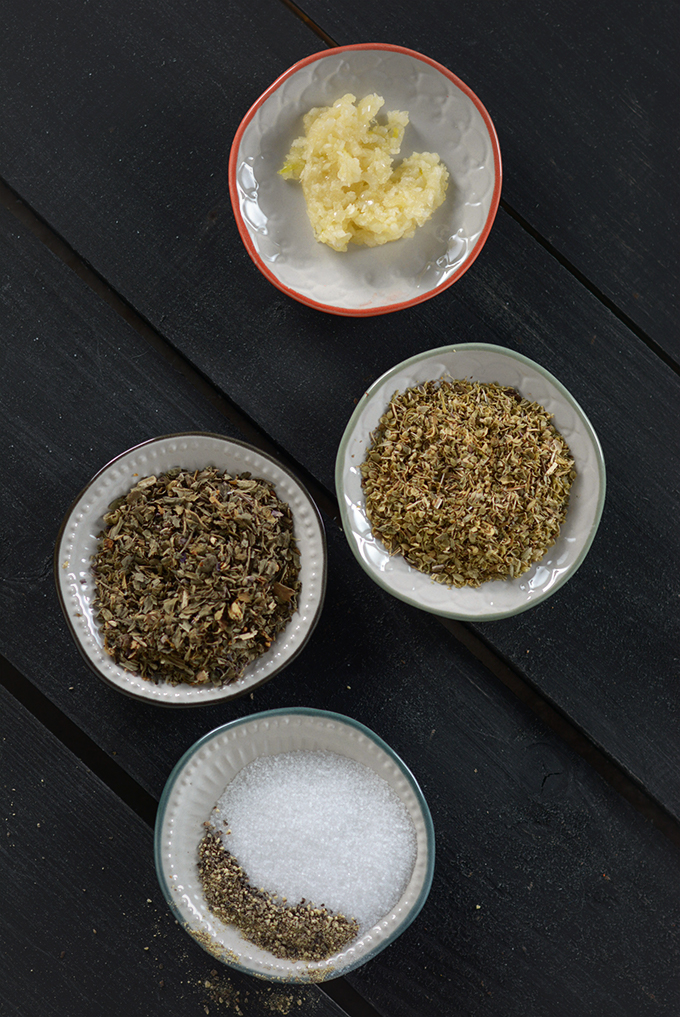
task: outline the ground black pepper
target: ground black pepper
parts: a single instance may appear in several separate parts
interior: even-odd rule
[[[247,939],[281,959],[315,961],[326,960],[358,935],[358,922],[341,914],[333,914],[322,906],[318,907],[304,900],[295,905],[279,902],[264,890],[255,888],[249,883],[248,876],[225,847],[219,835],[208,829],[199,846],[199,872],[207,904],[212,912],[225,923],[236,925]]]

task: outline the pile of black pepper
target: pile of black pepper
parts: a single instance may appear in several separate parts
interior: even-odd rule
[[[272,484],[246,473],[233,476],[210,467],[193,472],[176,468],[141,480],[124,496],[112,503],[104,517],[105,526],[92,566],[96,587],[95,610],[104,635],[105,649],[119,665],[150,680],[178,683],[223,685],[236,681],[251,662],[265,652],[296,610],[299,588],[299,553],[293,534],[293,519],[289,506],[277,498]]]
[[[212,912],[224,923],[235,925],[247,939],[280,959],[312,961],[322,961],[339,951],[358,934],[358,922],[341,914],[334,914],[322,906],[318,907],[304,900],[289,906],[284,900],[280,902],[264,890],[255,888],[249,883],[248,876],[225,847],[219,835],[209,829],[199,845],[199,872],[207,904]]]

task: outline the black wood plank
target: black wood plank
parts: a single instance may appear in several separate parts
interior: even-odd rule
[[[6,535],[2,550],[5,581],[0,588],[0,649],[42,691],[157,798],[171,767],[188,745],[216,724],[258,709],[305,704],[347,713],[376,730],[401,754],[420,781],[432,810],[439,845],[435,885],[420,920],[372,963],[351,975],[351,983],[386,1017],[464,1014],[571,1017],[575,1012],[607,1017],[627,1012],[674,1015],[680,998],[675,976],[680,958],[676,930],[680,900],[676,877],[678,851],[563,746],[452,639],[438,621],[385,595],[358,570],[339,530],[329,526],[329,587],[323,616],[306,651],[284,672],[244,701],[204,710],[166,711],[134,702],[103,685],[86,669],[61,620],[50,573],[51,551],[63,506],[105,458],[143,436],[184,426],[219,428],[215,410],[201,402],[190,386],[47,252],[16,230],[6,232],[0,256],[5,334],[1,430],[11,448],[1,498]]]
[[[672,0],[641,4],[636,0],[575,0],[538,6],[530,0],[509,0],[490,9],[471,0],[452,5],[446,0],[429,0],[423,7],[398,0],[390,5],[388,24],[380,5],[353,0],[339,4],[323,0],[304,0],[299,6],[340,45],[379,40],[415,49],[441,62],[475,90],[489,111],[498,131],[504,166],[503,200],[567,261],[677,361],[679,356],[677,267],[680,260],[680,163],[677,146],[669,141],[677,134],[675,110],[680,100],[679,59],[680,11]]]
[[[492,646],[674,814],[680,815],[680,753],[676,736],[678,615],[678,533],[671,514],[679,463],[678,432],[667,409],[680,405],[678,378],[512,222],[498,220],[482,257],[450,292],[418,309],[366,322],[321,315],[288,300],[261,279],[240,247],[232,222],[221,225],[221,244],[233,247],[228,288],[218,276],[223,270],[211,251],[194,246],[191,274],[177,275],[177,285],[167,292],[160,277],[141,273],[125,282],[138,305],[210,377],[330,489],[335,450],[348,417],[366,385],[396,361],[426,348],[455,341],[488,341],[515,348],[541,362],[569,387],[591,418],[602,441],[607,462],[609,493],[600,532],[585,564],[569,585],[544,605],[519,617],[479,629]],[[111,248],[100,246],[96,260],[111,269]],[[198,276],[203,276],[201,304],[193,302]],[[120,253],[114,253],[117,269],[129,271]]]
[[[56,18],[54,4],[7,0],[0,77],[6,101],[0,110],[1,174],[88,255],[87,225],[95,225],[101,241],[122,249],[136,239],[145,249],[151,275],[165,272],[168,261],[183,264],[191,244],[212,250],[223,286],[230,262],[220,239],[219,220],[229,213],[224,182],[229,144],[241,116],[260,93],[287,65],[324,45],[276,0],[259,0],[226,9],[212,0],[198,8],[152,0],[108,6],[76,0],[60,0]],[[676,274],[680,196],[674,112],[680,93],[677,68],[680,15],[672,0],[643,5],[634,0],[573,0],[539,9],[528,0],[509,0],[491,14],[482,5],[464,0],[453,11],[447,0],[429,0],[426,8],[398,1],[390,6],[389,28],[380,5],[311,0],[301,6],[340,44],[378,39],[415,48],[444,63],[476,90],[497,124],[504,161],[504,201],[656,343],[680,360]]]
[[[42,56],[36,85],[21,77],[26,116],[41,143],[28,160],[23,144],[9,143],[4,155],[23,165],[21,180],[46,216],[156,325],[294,457],[331,488],[334,451],[354,403],[369,382],[398,359],[439,343],[482,339],[521,349],[558,375],[587,409],[606,448],[610,493],[600,534],[583,570],[555,599],[519,618],[480,629],[493,646],[677,816],[680,812],[680,761],[675,734],[677,710],[677,532],[671,525],[672,493],[664,478],[678,476],[677,430],[670,432],[665,406],[678,406],[677,379],[509,217],[500,215],[482,256],[456,286],[433,302],[393,318],[350,322],[312,312],[282,297],[259,276],[241,246],[227,206],[225,178],[227,143],[241,114],[268,78],[262,67],[284,67],[308,38],[296,19],[276,7],[277,21],[263,23],[255,40],[244,12],[230,11],[229,28],[244,43],[230,62],[219,62],[233,45],[219,19],[206,61],[197,56],[205,39],[207,10],[190,31],[190,44],[179,46],[181,10],[145,6],[137,19],[75,2],[63,8],[60,25],[33,26],[22,52]],[[190,108],[199,141],[181,125]],[[76,90],[93,74],[94,84],[76,103]],[[148,19],[161,16],[162,31],[150,34]],[[173,174],[159,153],[173,152]],[[65,113],[56,116],[58,87]],[[17,31],[25,29],[25,13],[14,22]],[[194,91],[186,94],[190,67]],[[32,88],[45,91],[41,103]]]
[[[0,910],[0,1014],[23,1017],[182,1017],[230,1012],[248,1017],[271,1017],[272,1011],[310,1017],[343,1017],[344,1012],[316,986],[272,986],[216,964],[184,931],[171,916],[157,883],[153,860],[153,831],[0,687],[0,796],[3,822],[0,840],[0,864],[3,875],[3,901]]]

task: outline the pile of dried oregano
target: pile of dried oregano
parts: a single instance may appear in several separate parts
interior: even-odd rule
[[[542,557],[555,541],[566,514],[570,488],[575,475],[573,458],[563,437],[556,431],[545,408],[520,396],[515,389],[499,385],[442,378],[395,394],[381,419],[361,471],[367,513],[373,532],[392,554],[402,554],[411,565],[450,587],[478,586],[485,581],[518,577]]]

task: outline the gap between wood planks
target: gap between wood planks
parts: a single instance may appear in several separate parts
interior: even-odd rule
[[[341,525],[337,502],[309,473],[306,469],[268,439],[255,424],[233,405],[154,329],[23,202],[7,185],[0,181],[0,203],[9,211],[133,328],[199,391],[204,398],[238,429],[250,443],[282,461],[300,477],[321,510],[337,525]],[[674,843],[680,847],[680,824],[627,774],[539,693],[510,665],[464,623],[438,618],[445,628],[482,663],[492,676],[507,688],[636,809]],[[43,696],[44,702],[34,708],[36,689],[8,665],[4,670],[0,666],[0,678],[10,691],[144,819],[154,825],[155,803],[142,788]],[[22,681],[30,694],[23,692]]]

